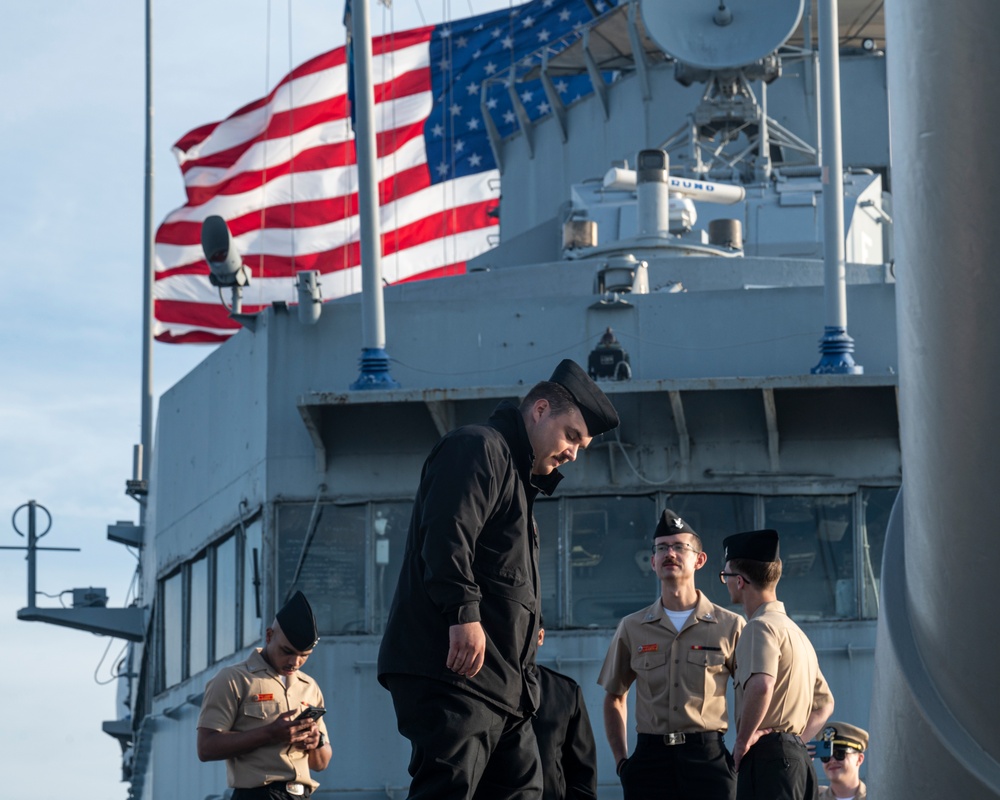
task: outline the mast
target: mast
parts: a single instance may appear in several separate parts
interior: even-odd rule
[[[145,85],[146,107],[145,130],[144,230],[143,319],[141,398],[141,437],[133,468],[133,481],[137,481],[136,492],[139,503],[139,524],[144,526],[146,514],[146,486],[141,482],[148,481],[152,451],[152,423],[153,391],[152,378],[153,338],[152,334],[154,258],[153,219],[154,158],[153,151],[153,96],[152,73],[152,0],[146,0],[145,29],[146,48]]]
[[[838,0],[818,0],[818,35],[820,50],[821,105],[821,138],[823,149],[824,259],[825,291],[825,331],[820,343],[821,360],[810,372],[814,374],[862,374],[864,368],[853,360],[854,341],[847,331],[846,276],[844,233],[844,202],[838,26]]]
[[[389,374],[389,360],[385,347],[385,333],[380,236],[378,180],[376,173],[376,143],[374,113],[374,99],[371,74],[372,54],[368,0],[361,0],[350,5],[351,13],[354,66],[355,137],[357,157],[362,283],[362,321],[363,333],[360,375],[350,388],[354,390],[395,388],[399,385]]]

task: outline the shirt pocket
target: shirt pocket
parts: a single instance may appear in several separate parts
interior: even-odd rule
[[[243,716],[252,720],[269,720],[277,716],[280,712],[280,708],[278,702],[249,702],[244,704],[243,709]]]
[[[648,687],[652,697],[658,697],[667,690],[668,676],[667,660],[670,652],[663,650],[656,650],[657,651],[639,652],[634,654],[630,663],[633,671],[639,680],[643,680]]]
[[[687,658],[689,664],[693,664],[711,671],[718,671],[725,667],[725,657],[723,653],[719,651],[700,650],[690,649]]]
[[[717,651],[695,650],[688,650],[686,672],[693,690],[700,690],[703,698],[702,715],[708,714],[712,701],[724,702],[729,675],[726,666],[724,653]]]

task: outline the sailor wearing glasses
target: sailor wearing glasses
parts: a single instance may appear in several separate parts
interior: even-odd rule
[[[825,730],[832,729],[832,757],[828,756],[820,757],[825,773],[831,785],[819,789],[818,797],[823,800],[863,800],[867,797],[865,783],[859,778],[859,767],[864,762],[869,736],[866,731],[856,726],[842,722],[830,722],[825,726]]]
[[[737,647],[735,703],[737,736],[733,751],[737,769],[737,800],[816,800],[817,781],[804,739],[813,739],[833,711],[834,701],[811,644],[802,630],[786,615],[783,603],[777,601],[776,586],[781,575],[778,532],[770,529],[736,534],[724,539],[726,565],[720,579],[727,585],[732,601],[743,604],[748,620]]]
[[[731,800],[735,795],[735,768],[722,737],[728,726],[726,690],[730,677],[735,675],[735,649],[745,622],[742,617],[710,602],[695,586],[695,573],[708,561],[699,536],[682,518],[668,508],[662,515],[654,532],[651,565],[660,582],[660,595],[653,604],[624,618],[617,628],[597,682],[607,691],[604,703],[605,730],[627,800],[664,797],[709,800]],[[636,687],[636,712],[637,746],[632,756],[628,756],[626,696],[633,682]]]

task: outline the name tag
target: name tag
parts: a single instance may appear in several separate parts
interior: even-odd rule
[[[658,644],[646,644],[638,646],[638,652],[641,653],[654,652],[658,651]]]

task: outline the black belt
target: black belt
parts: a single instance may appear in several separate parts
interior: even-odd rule
[[[778,740],[778,739],[792,742],[800,745],[806,748],[806,744],[800,736],[789,733],[781,732],[772,732],[772,733],[761,736],[758,741],[772,740]]]
[[[312,792],[311,787],[301,784],[297,785],[302,787],[301,793],[289,791],[294,782],[275,781],[277,782],[253,788],[235,788],[233,796],[235,800],[301,800],[310,796]]]
[[[638,733],[637,738],[637,744],[652,745],[674,746],[682,744],[703,744],[720,741],[723,737],[723,733],[715,730],[710,732],[682,732],[663,734],[652,734]]]

